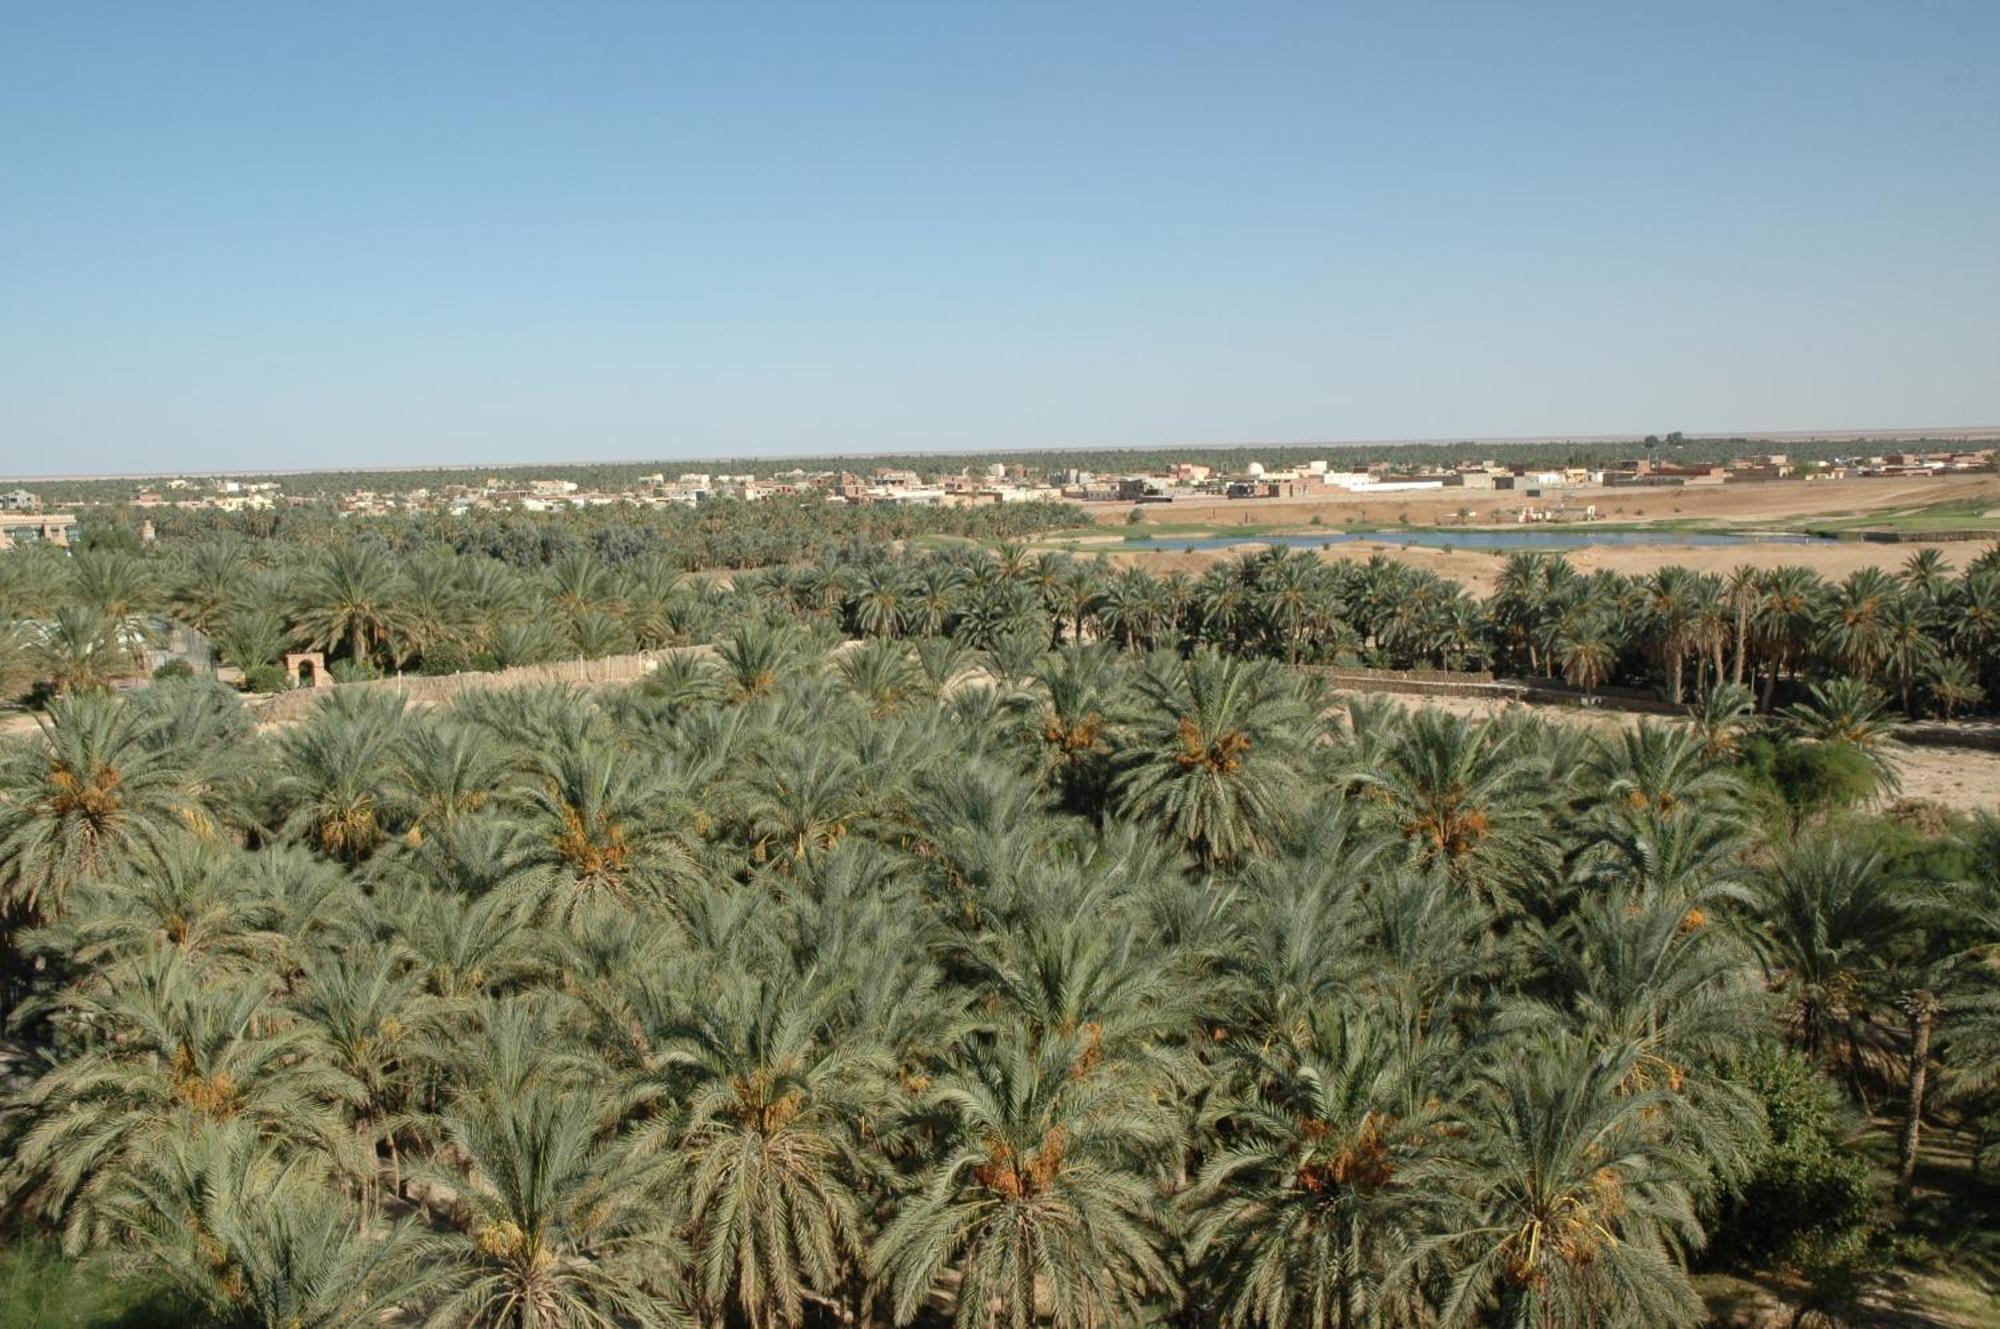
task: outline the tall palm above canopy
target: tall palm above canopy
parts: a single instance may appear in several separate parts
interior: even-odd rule
[[[1834,586],[1822,609],[1820,625],[1820,648],[1844,671],[1865,681],[1872,681],[1885,665],[1891,646],[1891,614],[1905,593],[1899,583],[1887,573],[1873,567],[1859,569]]]
[[[1762,579],[1762,595],[1753,612],[1753,638],[1768,667],[1761,702],[1767,711],[1780,674],[1789,668],[1795,670],[1812,645],[1824,589],[1819,575],[1804,567],[1789,565],[1770,570]]]
[[[403,575],[393,560],[376,545],[342,543],[325,552],[296,584],[294,617],[301,635],[317,650],[346,649],[348,659],[357,665],[371,664],[376,650],[387,646],[404,634],[408,624],[402,598],[404,590]]]
[[[1685,568],[1667,566],[1648,577],[1646,602],[1651,628],[1667,681],[1669,701],[1678,704],[1682,701],[1684,669],[1688,655],[1703,644],[1703,594],[1699,577]]]

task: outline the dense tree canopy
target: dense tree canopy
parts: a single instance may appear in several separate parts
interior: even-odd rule
[[[1928,1073],[1960,1114],[1986,1111],[2000,836],[1969,825],[1935,862],[1799,804],[1750,750],[1859,750],[1861,731],[1731,718],[1647,724],[1601,739],[1521,714],[1481,723],[1334,696],[1282,659],[1395,633],[1385,566],[1323,573],[1338,613],[1265,611],[1261,562],[1175,589],[1121,652],[1088,605],[1034,593],[965,635],[912,637],[1045,570],[1057,598],[1074,567],[942,561],[758,575],[704,606],[722,640],[622,689],[473,692],[442,708],[343,687],[293,726],[257,733],[230,691],[204,679],[166,680],[124,699],[78,690],[8,750],[0,780],[0,881],[16,1070],[0,1110],[1,1185],[12,1217],[172,1288],[199,1325],[807,1325],[1660,1326],[1699,1321],[1690,1274],[1718,1224],[1795,1203],[1776,1159],[1818,1158],[1763,1092],[1771,1056],[1798,1056],[1811,1082],[1909,1108],[1920,1141]],[[907,587],[945,578],[954,607],[940,622],[904,595],[888,632],[858,621],[886,576]],[[1805,1267],[1870,1222],[1866,1194],[1848,1228],[1760,1248]],[[617,594],[625,574],[572,566],[562,578],[582,596]],[[1734,686],[1702,642],[1704,687]],[[1217,611],[1224,587],[1245,587],[1248,610]]]

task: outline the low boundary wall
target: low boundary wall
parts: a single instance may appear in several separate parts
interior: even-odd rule
[[[659,650],[509,668],[495,671],[471,671],[447,675],[410,675],[334,684],[331,688],[300,689],[246,701],[261,724],[288,723],[302,718],[329,692],[358,689],[398,693],[414,704],[442,704],[468,692],[506,690],[547,685],[600,686],[634,681],[649,674],[664,660],[698,647],[672,647]]]
[[[1321,666],[1300,666],[1301,670],[1324,678],[1335,687],[1348,690],[1389,692],[1417,696],[1449,696],[1494,699],[1680,717],[1686,715],[1686,709],[1633,689],[1600,689],[1590,694],[1552,680],[1502,680],[1489,673],[1434,670],[1383,670]]]

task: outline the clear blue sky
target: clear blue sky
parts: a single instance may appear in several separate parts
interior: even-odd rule
[[[0,0],[0,473],[1352,438],[2000,423],[2000,0],[1639,2],[867,4],[178,3]]]

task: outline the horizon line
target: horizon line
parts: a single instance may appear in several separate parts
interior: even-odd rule
[[[1605,433],[1483,436],[1449,435],[1422,437],[1286,440],[1205,443],[1118,444],[996,448],[984,447],[779,453],[766,456],[711,454],[678,458],[661,456],[558,460],[488,461],[277,468],[184,468],[176,470],[0,474],[0,483],[50,483],[160,479],[199,476],[222,478],[318,475],[404,474],[422,471],[512,471],[538,467],[565,468],[708,462],[774,463],[936,457],[1000,457],[1089,452],[1245,451],[1259,448],[1288,449],[1320,447],[1347,450],[1371,447],[1474,446],[1516,447],[1573,444],[1643,443],[1647,437],[1666,437],[1647,433]],[[1928,438],[1959,441],[2000,440],[2000,425],[1809,430],[1725,430],[1681,431],[1685,441],[1803,442],[1904,441]]]

